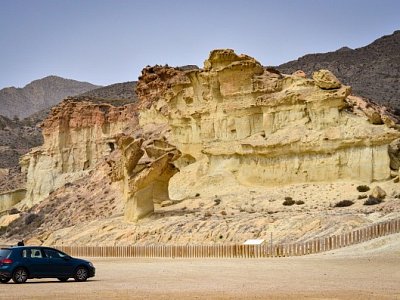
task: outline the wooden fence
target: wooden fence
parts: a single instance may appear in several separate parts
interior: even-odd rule
[[[271,245],[272,244],[252,245],[228,245],[224,244],[204,245],[143,245],[121,246],[54,246],[57,248],[73,256],[90,257],[149,257],[172,258],[258,258],[273,257],[298,256],[328,251],[364,242],[383,236],[400,232],[400,219],[374,224],[364,228],[354,230],[348,233],[315,239],[301,243],[295,243]]]

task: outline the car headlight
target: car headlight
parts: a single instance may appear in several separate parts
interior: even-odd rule
[[[94,265],[90,262],[88,263],[90,267],[94,268]]]

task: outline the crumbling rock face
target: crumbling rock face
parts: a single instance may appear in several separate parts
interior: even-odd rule
[[[118,147],[121,152],[121,159],[115,160],[110,165],[114,165],[113,170],[110,175],[116,181],[118,180],[122,182],[125,204],[125,208],[124,212],[126,221],[136,221],[154,211],[154,203],[160,203],[169,199],[168,190],[169,179],[178,171],[171,162],[176,160],[180,154],[175,147],[167,143],[160,133],[159,138],[153,139],[149,138],[145,140],[141,139],[134,139],[133,137],[124,135],[118,137],[117,141]]]
[[[115,107],[109,104],[98,104],[87,101],[75,101],[71,97],[52,109],[50,115],[42,124],[42,130],[44,138],[44,144],[40,147],[35,148],[21,159],[22,168],[27,170],[27,192],[24,205],[29,207],[43,199],[51,192],[62,186],[67,182],[71,182],[81,177],[94,167],[96,163],[116,148],[114,136],[129,128],[133,128],[137,125],[136,106],[132,104],[120,107]]]
[[[400,117],[395,114],[393,110],[387,107],[379,105],[368,99],[352,95],[351,95],[346,98],[346,102],[354,109],[354,113],[363,116],[367,116],[369,123],[377,125],[384,124],[389,127],[399,129],[398,125],[400,121]],[[361,110],[361,113],[356,112]]]
[[[188,82],[186,77],[181,69],[164,66],[157,65],[152,67],[147,67],[142,70],[142,74],[139,78],[139,82],[136,86],[136,93],[140,99],[140,108],[144,109],[148,109],[156,101],[160,100],[160,96],[164,94],[167,90],[173,86],[176,86],[182,83]]]
[[[140,113],[140,125],[165,122],[171,127],[169,142],[177,147],[184,157],[193,157],[195,166],[187,166],[193,170],[188,173],[184,168],[172,180],[181,185],[171,190],[200,187],[206,188],[209,178],[222,174],[233,177],[242,184],[275,186],[299,182],[328,181],[353,179],[367,182],[387,179],[390,175],[388,144],[400,136],[400,132],[394,128],[396,121],[388,115],[385,123],[382,112],[377,112],[383,121],[379,124],[366,109],[357,109],[357,114],[353,110],[354,102],[346,100],[351,92],[350,87],[341,84],[333,74],[326,70],[316,71],[312,79],[294,75],[286,75],[263,68],[255,59],[245,55],[238,56],[231,50],[213,50],[204,64],[204,69],[183,71],[167,67],[144,68],[136,90],[141,101],[148,104]]]
[[[121,186],[121,192],[126,220],[134,221],[154,211],[154,202],[159,203],[169,199],[168,192],[169,179],[178,171],[172,163],[179,157],[179,151],[165,140],[166,131],[165,126],[138,128],[137,109],[136,105],[132,104],[116,107],[90,99],[83,99],[79,97],[75,102],[75,98],[67,99],[58,106],[53,109],[51,115],[42,123],[42,130],[44,137],[44,143],[42,147],[35,148],[21,160],[22,167],[27,170],[27,193],[25,199],[19,207],[28,208],[40,202],[50,194],[66,184],[88,176],[95,176],[88,174],[96,167],[95,175],[105,170],[109,179]],[[108,168],[98,167],[104,163],[108,164]]]

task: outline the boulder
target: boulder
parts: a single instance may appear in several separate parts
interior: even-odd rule
[[[316,85],[321,88],[324,89],[337,89],[341,87],[341,83],[340,82],[333,73],[328,70],[323,70],[323,69],[313,73],[312,77],[314,80]]]
[[[386,193],[381,187],[377,186],[372,190],[371,195],[373,198],[382,199],[384,199],[386,197]]]
[[[388,147],[388,151],[390,159],[390,168],[393,170],[398,170],[400,166],[400,139],[396,139],[390,143]]]
[[[301,70],[298,70],[294,72],[293,71],[292,76],[302,77],[300,78],[306,78],[306,74],[305,72]]]

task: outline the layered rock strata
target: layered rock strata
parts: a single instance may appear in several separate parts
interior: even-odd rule
[[[7,210],[11,208],[18,203],[25,197],[26,191],[25,189],[16,189],[18,190],[14,190],[6,192],[0,193],[0,213]]]
[[[241,184],[250,185],[278,186],[291,183],[345,180],[354,180],[368,182],[387,179],[390,175],[390,159],[388,153],[388,144],[400,136],[400,132],[395,127],[396,121],[388,117],[387,122],[374,122],[363,106],[347,99],[351,91],[350,87],[344,85],[328,70],[315,71],[312,80],[303,76],[281,74],[277,71],[263,68],[259,62],[247,55],[237,55],[231,50],[213,50],[204,64],[204,69],[184,71],[168,67],[155,66],[144,69],[137,86],[137,93],[143,105],[140,114],[140,124],[165,123],[171,127],[169,142],[177,147],[182,153],[182,159],[177,161],[177,165],[184,160],[181,170],[173,179],[177,186],[171,186],[171,192],[181,198],[185,196],[183,190],[191,191],[196,185],[206,187],[210,178],[220,175],[233,178]]]
[[[27,171],[27,191],[24,203],[28,207],[41,201],[53,191],[67,183],[75,180],[86,174],[102,159],[116,149],[116,141],[114,137],[128,128],[133,128],[137,125],[136,108],[134,104],[119,107],[115,107],[109,104],[97,104],[87,101],[76,101],[72,98],[64,101],[53,109],[49,116],[41,125],[45,143],[40,147],[35,148],[20,160],[22,169]]]

